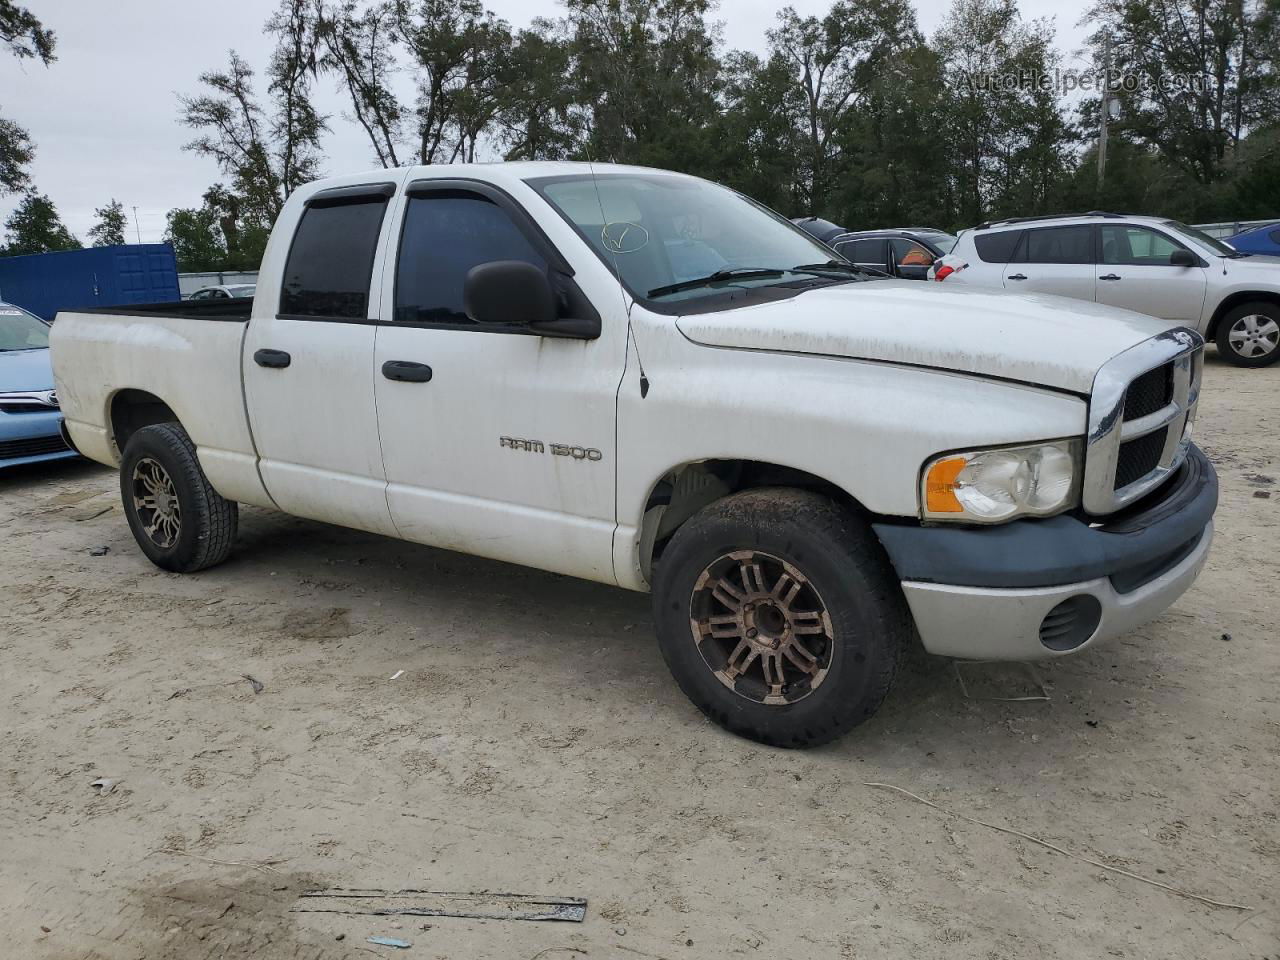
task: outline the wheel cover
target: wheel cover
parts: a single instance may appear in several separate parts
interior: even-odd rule
[[[812,694],[829,674],[835,651],[834,636],[829,613],[813,584],[792,564],[762,551],[744,550],[722,555],[707,566],[696,581],[690,601],[690,623],[693,639],[706,666],[727,687],[746,699],[768,705],[783,705],[799,701]]]
[[[1234,322],[1228,334],[1228,341],[1233,351],[1244,358],[1253,358],[1265,355],[1277,349],[1280,344],[1280,324],[1270,317],[1262,314],[1245,315]]]
[[[155,459],[147,457],[139,460],[132,472],[132,492],[135,511],[147,537],[157,546],[166,549],[172,547],[177,541],[181,531],[181,510],[174,483],[165,468]]]

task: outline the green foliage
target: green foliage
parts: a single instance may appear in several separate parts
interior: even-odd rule
[[[95,210],[96,223],[87,233],[94,247],[121,245],[127,243],[126,236],[127,219],[123,206],[119,201],[112,199],[105,207]]]
[[[254,214],[244,198],[218,184],[205,191],[202,207],[171,210],[168,215],[168,224],[164,240],[174,246],[179,271],[187,272],[258,270],[270,232],[271,222]]]
[[[11,256],[80,249],[82,245],[67,229],[60,220],[53,202],[47,197],[33,191],[27,193],[5,223],[7,242],[0,250],[0,255]]]
[[[55,34],[42,24],[27,8],[19,6],[10,0],[0,0],[0,43],[19,59],[38,59],[46,66],[54,61]],[[0,115],[0,197],[29,188],[30,182],[26,169],[34,157],[34,146],[26,130],[13,121]]]
[[[1097,0],[1090,14],[1096,58],[1104,26],[1112,33],[1116,67],[1159,80],[1172,72],[1208,76],[1213,82],[1189,96],[1122,91],[1122,117],[1111,125],[1106,181],[1099,185],[1095,168],[1099,98],[1087,95],[1070,114],[1064,94],[1052,85],[1016,79],[1050,77],[1062,66],[1049,21],[1022,19],[1016,0],[953,0],[943,28],[932,40],[921,35],[911,0],[833,0],[823,15],[803,16],[789,6],[779,12],[764,56],[723,49],[714,0],[562,0],[563,15],[514,30],[477,0],[281,0],[267,27],[278,43],[268,69],[270,103],[261,108],[252,91],[252,70],[233,55],[229,71],[204,75],[205,96],[183,99],[183,121],[202,133],[190,147],[217,160],[228,181],[211,210],[224,242],[223,260],[252,260],[256,242],[294,186],[317,173],[318,143],[326,123],[309,105],[310,86],[320,77],[338,82],[378,164],[442,163],[495,158],[615,161],[677,169],[726,183],[788,215],[816,214],[855,228],[910,223],[956,228],[989,218],[1105,207],[1201,220],[1263,215],[1280,203],[1276,116],[1280,116],[1280,0]]]

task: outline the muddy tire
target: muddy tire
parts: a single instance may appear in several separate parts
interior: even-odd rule
[[[814,746],[836,739],[869,718],[887,696],[912,633],[905,601],[887,558],[867,523],[826,497],[795,489],[771,488],[742,492],[709,505],[678,529],[661,556],[653,587],[654,614],[662,653],[681,689],[710,719],[731,732],[770,745],[794,748]]]
[[[1280,360],[1280,305],[1270,302],[1258,301],[1243,304],[1232,309],[1221,318],[1217,326],[1215,337],[1220,356],[1235,365],[1245,367],[1264,367]]]
[[[226,559],[234,542],[238,520],[238,504],[222,497],[211,487],[200,466],[194,444],[180,424],[170,423],[142,427],[130,437],[122,458],[120,478],[123,507],[131,529],[140,548],[155,565],[169,571],[187,573],[211,567]]]

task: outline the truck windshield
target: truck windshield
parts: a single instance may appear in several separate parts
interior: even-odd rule
[[[42,320],[27,312],[11,305],[0,304],[0,352],[16,351],[47,348],[49,344],[49,327]]]
[[[557,210],[618,275],[630,293],[638,299],[666,303],[716,296],[732,289],[785,285],[809,285],[870,279],[788,221],[730,189],[690,177],[666,174],[621,173],[540,178],[527,181]]]

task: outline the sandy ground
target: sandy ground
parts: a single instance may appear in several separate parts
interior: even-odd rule
[[[1042,668],[1050,702],[965,699],[949,662],[916,656],[878,717],[837,745],[802,754],[764,749],[708,725],[670,681],[652,637],[647,597],[246,509],[233,560],[199,576],[167,575],[137,552],[118,507],[114,474],[90,464],[69,464],[0,476],[0,956],[17,958],[400,957],[571,960],[575,958],[1248,958],[1280,958],[1280,653],[1277,549],[1280,514],[1280,369],[1238,371],[1210,356],[1197,434],[1219,467],[1223,491],[1217,542],[1203,578],[1163,619],[1107,648]],[[347,917],[289,912],[299,891],[317,886],[516,892],[588,898],[585,923]],[[1101,862],[1250,910],[1212,908],[863,784],[890,782],[957,812],[1043,838]],[[971,669],[973,698],[1035,692],[1017,665]],[[405,953],[365,942],[373,934],[413,941]],[[104,796],[90,785],[101,776],[120,781]]]

